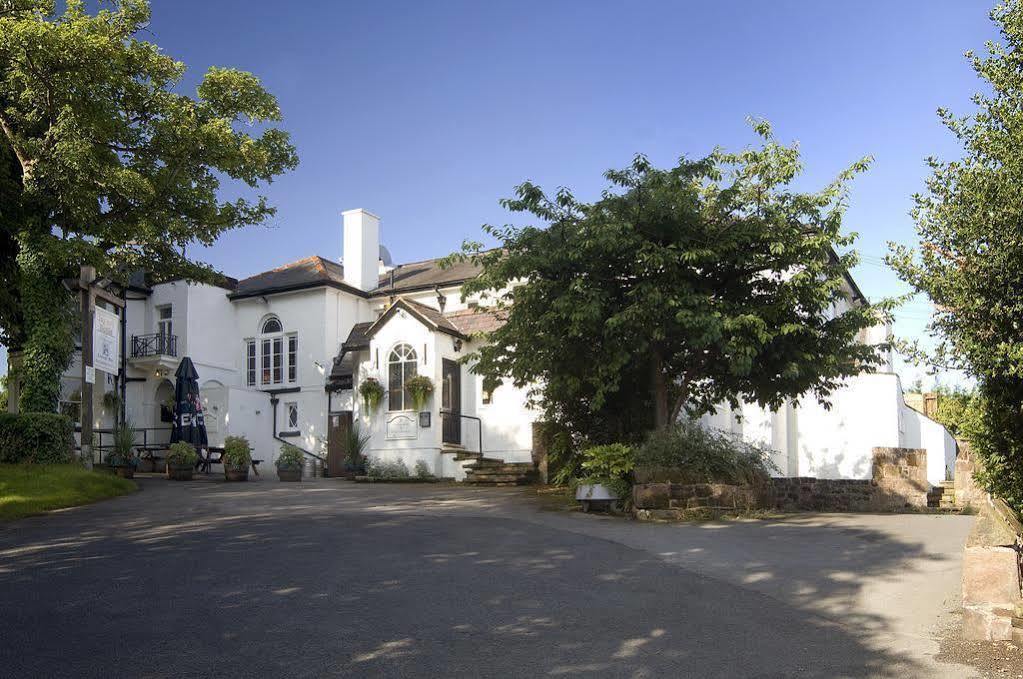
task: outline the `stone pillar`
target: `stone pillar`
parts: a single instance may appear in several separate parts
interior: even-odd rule
[[[974,474],[977,469],[978,462],[975,457],[968,442],[957,440],[957,455],[955,465],[954,482],[955,502],[958,507],[979,507],[986,499],[988,493],[975,481]]]
[[[927,453],[925,449],[874,447],[873,452],[873,466],[872,479],[877,488],[876,510],[887,511],[909,508],[927,508],[927,494],[930,488],[927,478]]]
[[[537,469],[542,483],[548,483],[548,464],[549,442],[544,423],[540,422],[532,422],[532,444],[531,448],[532,462]]]

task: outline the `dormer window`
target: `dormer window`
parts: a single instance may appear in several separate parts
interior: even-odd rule
[[[265,387],[297,382],[298,374],[298,342],[297,333],[285,333],[283,325],[277,316],[269,316],[262,320],[259,327],[259,337],[247,340],[245,357],[246,381],[249,386],[261,386]]]

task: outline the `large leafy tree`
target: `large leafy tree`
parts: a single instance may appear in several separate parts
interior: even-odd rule
[[[674,168],[656,169],[641,155],[627,168],[605,173],[610,186],[595,203],[580,202],[565,188],[550,197],[530,182],[517,187],[515,198],[502,202],[511,212],[532,214],[546,227],[483,227],[500,242],[497,249],[485,250],[480,243],[467,243],[459,256],[473,258],[484,266],[482,275],[464,287],[465,295],[493,293],[508,319],[472,357],[477,372],[494,378],[508,375],[517,385],[535,385],[534,402],[544,408],[546,416],[580,432],[627,437],[674,422],[683,411],[695,416],[739,399],[774,407],[809,394],[824,402],[843,379],[879,362],[877,348],[856,341],[862,330],[881,322],[889,305],[866,306],[861,299],[839,314],[851,297],[846,270],[855,263],[855,254],[836,255],[854,240],[841,232],[849,179],[867,167],[867,159],[857,162],[819,193],[803,193],[790,187],[801,170],[798,148],[777,143],[766,122],[753,123],[763,145],[733,154],[718,150],[699,160],[681,159]]]
[[[22,342],[23,410],[53,410],[59,393],[59,377],[72,357],[69,298],[59,283],[62,276],[75,275],[80,264],[92,264],[105,276],[138,268],[202,281],[214,275],[211,269],[184,256],[187,244],[212,244],[224,230],[265,221],[274,211],[264,198],[222,200],[219,195],[223,179],[253,188],[298,164],[287,134],[272,125],[282,117],[277,102],[252,74],[232,69],[210,68],[193,96],[180,92],[185,66],[138,36],[151,19],[147,0],[118,0],[91,14],[80,0],[69,0],[63,12],[56,15],[53,0],[11,0],[0,4],[0,165],[10,160],[13,177],[0,168],[0,189],[6,199],[0,215],[1,238],[15,246],[0,258],[0,267],[12,266],[17,280],[17,303],[0,296],[0,318],[6,338]]]
[[[1023,35],[1023,4],[1014,0],[997,6],[990,15],[1000,30],[1002,41],[988,43],[986,55],[966,54],[984,85],[984,93],[974,95],[975,112],[962,117],[940,108],[938,116],[965,149],[962,158],[950,161],[928,158],[931,173],[924,192],[915,196],[914,216],[920,241],[918,249],[893,244],[888,263],[917,291],[928,295],[936,307],[929,327],[937,341],[934,350],[913,353],[939,368],[963,369],[978,380],[981,409],[980,420],[965,428],[985,468],[977,476],[994,492],[1023,509],[1023,265]]]

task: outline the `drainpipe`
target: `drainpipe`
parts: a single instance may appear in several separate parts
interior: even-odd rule
[[[325,458],[306,450],[286,439],[279,436],[277,428],[277,408],[279,401],[277,394],[270,392],[270,402],[272,407],[273,427],[273,438],[278,441],[295,446],[297,448],[307,456],[311,457],[325,464],[326,462]]]

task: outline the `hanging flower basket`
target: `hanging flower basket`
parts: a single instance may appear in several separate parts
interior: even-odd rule
[[[412,400],[414,409],[417,411],[423,410],[434,390],[434,386],[432,380],[428,377],[424,375],[417,375],[406,380],[405,387]]]
[[[379,381],[374,378],[366,378],[359,384],[359,392],[362,397],[365,406],[369,412],[374,412],[381,402],[385,391]]]

